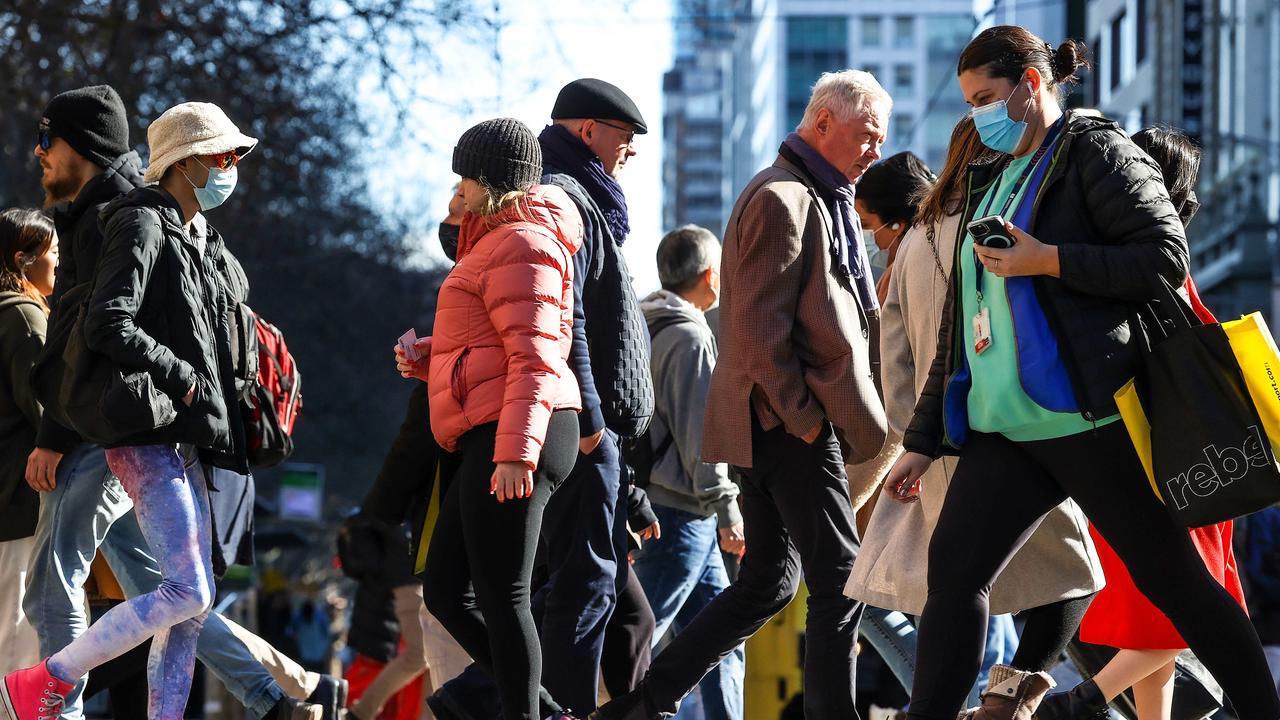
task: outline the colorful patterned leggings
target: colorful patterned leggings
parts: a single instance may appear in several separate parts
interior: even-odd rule
[[[198,462],[187,467],[176,446],[154,445],[106,449],[107,463],[133,501],[139,525],[162,570],[163,580],[155,591],[139,595],[110,610],[75,641],[49,659],[49,670],[56,676],[73,684],[88,671],[152,638],[147,671],[149,688],[148,717],[154,720],[182,720],[193,674],[197,638],[213,601],[210,512],[206,482]]]

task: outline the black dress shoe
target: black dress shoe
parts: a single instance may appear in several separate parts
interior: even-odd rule
[[[1094,680],[1086,680],[1067,692],[1051,694],[1044,697],[1033,716],[1035,720],[1091,720],[1103,716],[1107,711],[1108,704]]]

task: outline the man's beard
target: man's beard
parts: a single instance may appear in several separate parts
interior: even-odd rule
[[[42,186],[45,192],[44,207],[48,209],[61,202],[73,199],[78,192],[79,188],[75,178],[65,177],[50,179],[45,174],[42,178]]]

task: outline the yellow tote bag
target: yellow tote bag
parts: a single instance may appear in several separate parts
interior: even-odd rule
[[[1131,380],[1113,395],[1120,414],[1144,469],[1148,480],[1156,496],[1164,503],[1164,499],[1154,477],[1150,422],[1139,399],[1134,380]]]
[[[1237,320],[1221,323],[1239,367],[1252,401],[1263,424],[1274,453],[1280,455],[1280,352],[1263,316],[1257,311]],[[1119,411],[1154,493],[1163,501],[1163,496],[1154,478],[1150,422],[1136,392],[1135,382],[1131,380],[1114,394]]]
[[[1280,374],[1280,352],[1263,316],[1257,311],[1237,320],[1222,323],[1222,327],[1227,336],[1245,382],[1246,386],[1272,446],[1273,452],[1280,452]]]

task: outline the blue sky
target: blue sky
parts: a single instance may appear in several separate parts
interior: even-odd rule
[[[537,132],[549,121],[550,110],[561,86],[578,77],[597,77],[618,85],[636,101],[651,132],[636,139],[637,156],[628,162],[620,179],[628,200],[633,232],[623,248],[641,294],[658,287],[653,255],[661,235],[661,155],[662,75],[670,66],[673,53],[670,0],[640,3],[623,0],[562,0],[543,2],[505,0],[501,5],[505,25],[497,32],[498,58],[492,39],[480,44],[447,38],[433,48],[442,59],[443,70],[423,79],[419,93],[465,109],[441,108],[438,103],[422,104],[415,109],[412,133],[385,139],[373,172],[373,189],[379,200],[422,215],[421,253],[414,261],[443,260],[433,235],[437,221],[443,217],[451,186],[456,180],[450,169],[451,148],[459,135],[474,123],[497,116],[517,117]]]

